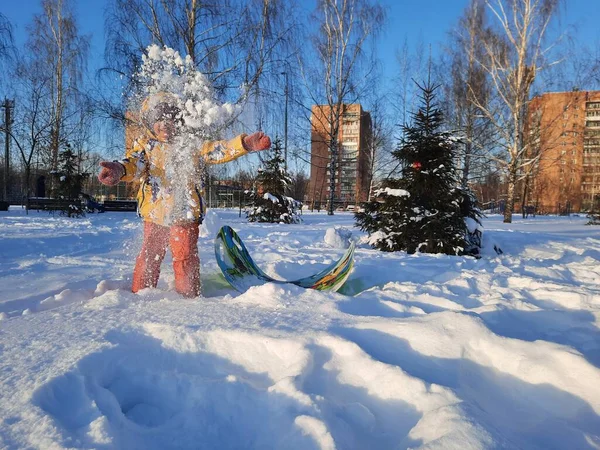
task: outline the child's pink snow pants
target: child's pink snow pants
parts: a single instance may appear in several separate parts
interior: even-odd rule
[[[197,245],[199,230],[197,223],[190,223],[181,225],[163,226],[148,222],[144,222],[144,236],[141,251],[137,258],[133,276],[132,292],[136,292],[146,287],[156,287],[160,273],[160,267],[166,253],[167,246],[171,248],[175,277],[175,287],[176,291],[187,297],[195,297],[200,295],[200,268]]]

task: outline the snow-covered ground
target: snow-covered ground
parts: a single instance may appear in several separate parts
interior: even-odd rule
[[[569,449],[600,448],[600,227],[586,227],[584,217],[541,217],[504,224],[498,215],[485,220],[487,253],[484,259],[379,252],[359,244],[354,271],[340,293],[323,293],[274,284],[255,287],[240,296],[220,278],[212,250],[212,237],[219,224],[230,224],[241,235],[259,265],[274,277],[295,278],[316,272],[342,255],[346,234],[327,230],[335,226],[352,229],[354,238],[361,238],[350,214],[305,214],[301,225],[246,224],[233,210],[212,214],[200,241],[204,298],[183,299],[172,291],[173,273],[167,258],[158,289],[129,293],[129,279],[140,240],[141,225],[133,213],[107,213],[78,220],[13,210],[0,213],[0,448],[245,449],[295,449],[510,448]],[[490,250],[494,242],[505,251],[500,257]]]

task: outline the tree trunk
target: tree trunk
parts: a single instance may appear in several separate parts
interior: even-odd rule
[[[338,104],[334,106],[335,108],[335,115],[332,107],[330,107],[330,111],[329,124],[331,132],[329,149],[330,153],[330,185],[329,198],[328,215],[334,215],[334,206],[336,183],[336,175],[338,152],[339,142],[338,144],[339,136],[339,128],[342,115],[342,104]]]
[[[330,165],[330,181],[329,202],[327,215],[334,215],[335,186],[335,181],[336,159],[337,155],[336,154],[335,144],[333,142],[330,146],[330,152],[331,156]]]
[[[512,216],[514,209],[515,197],[516,185],[517,173],[517,169],[516,165],[511,165],[508,178],[507,195],[504,211],[504,223],[512,223]]]
[[[468,186],[469,175],[471,160],[470,162],[470,157],[472,150],[472,145],[469,140],[465,145],[465,154],[463,163],[461,184],[463,188],[467,188]],[[470,140],[471,138],[470,134],[468,134],[466,139]],[[471,133],[468,130],[467,133]]]
[[[523,191],[521,204],[522,212],[522,218],[526,218],[528,214],[527,210],[526,212],[527,206],[529,193],[531,174],[529,174],[525,177]]]
[[[196,53],[196,37],[197,15],[197,11],[198,7],[196,0],[191,0],[189,5],[189,9],[186,9],[187,23],[187,29],[185,35],[183,37],[187,52],[192,58],[195,64],[198,60]]]
[[[31,164],[26,164],[25,167],[25,178],[24,182],[25,192],[26,197],[29,198],[30,196],[30,186],[31,168]]]

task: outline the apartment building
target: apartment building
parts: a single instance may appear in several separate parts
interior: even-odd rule
[[[370,159],[369,145],[372,134],[372,124],[369,112],[363,110],[360,104],[349,104],[343,105],[338,125],[339,135],[336,161],[334,203],[334,207],[356,205],[367,200],[370,186]],[[311,171],[306,203],[313,207],[325,208],[330,196],[330,156],[329,145],[331,138],[331,108],[327,105],[313,105],[311,117]]]
[[[539,152],[540,159],[533,172],[530,195],[527,203],[535,204],[539,212],[556,213],[586,211],[591,208],[593,199],[600,194],[600,91],[573,91],[569,92],[547,93],[533,98],[529,106],[527,137],[531,140],[531,152]]]

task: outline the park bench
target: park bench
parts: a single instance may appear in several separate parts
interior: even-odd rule
[[[133,211],[133,212],[137,211],[137,201],[133,200],[107,200],[103,202],[105,212],[106,211],[111,211],[128,212]]]
[[[65,210],[71,204],[75,204],[81,200],[75,200],[61,199],[41,197],[32,197],[27,199],[26,209],[29,210],[35,209],[36,210],[54,211],[59,210]]]

